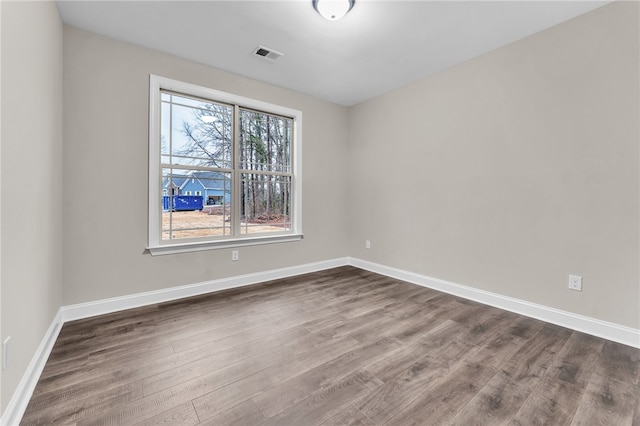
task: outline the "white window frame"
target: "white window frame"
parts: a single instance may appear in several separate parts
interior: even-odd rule
[[[302,239],[302,179],[301,172],[302,112],[297,110],[196,85],[150,74],[149,85],[149,160],[148,251],[153,255],[159,255],[255,245],[295,241]],[[219,102],[236,105],[240,107],[293,118],[291,153],[292,169],[291,231],[274,235],[266,234],[238,236],[234,238],[187,241],[161,240],[162,212],[162,187],[160,129],[161,115],[161,90],[166,90]],[[236,193],[231,196],[237,199]]]

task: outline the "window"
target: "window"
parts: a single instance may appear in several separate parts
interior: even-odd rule
[[[297,240],[301,239],[300,131],[302,112],[218,91],[151,75],[150,79],[149,202],[149,249],[152,254],[166,254],[179,252]]]

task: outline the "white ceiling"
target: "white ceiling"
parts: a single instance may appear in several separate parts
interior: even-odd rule
[[[489,51],[606,4],[610,1],[434,1],[358,0],[349,14],[340,21],[326,21],[316,13],[310,0],[268,1],[57,1],[63,23],[110,37],[168,53],[201,63],[348,106],[355,104]],[[254,56],[253,51],[259,44],[283,53],[282,57],[274,63]]]

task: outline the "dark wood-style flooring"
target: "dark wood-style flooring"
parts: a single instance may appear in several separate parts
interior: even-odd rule
[[[367,425],[538,425],[640,425],[640,350],[354,268],[339,268],[67,323],[62,329],[23,418],[23,424],[131,425]]]

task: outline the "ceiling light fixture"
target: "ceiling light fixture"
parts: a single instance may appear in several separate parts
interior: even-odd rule
[[[342,18],[352,9],[355,3],[355,0],[312,0],[313,7],[321,16],[328,20],[334,21]]]

